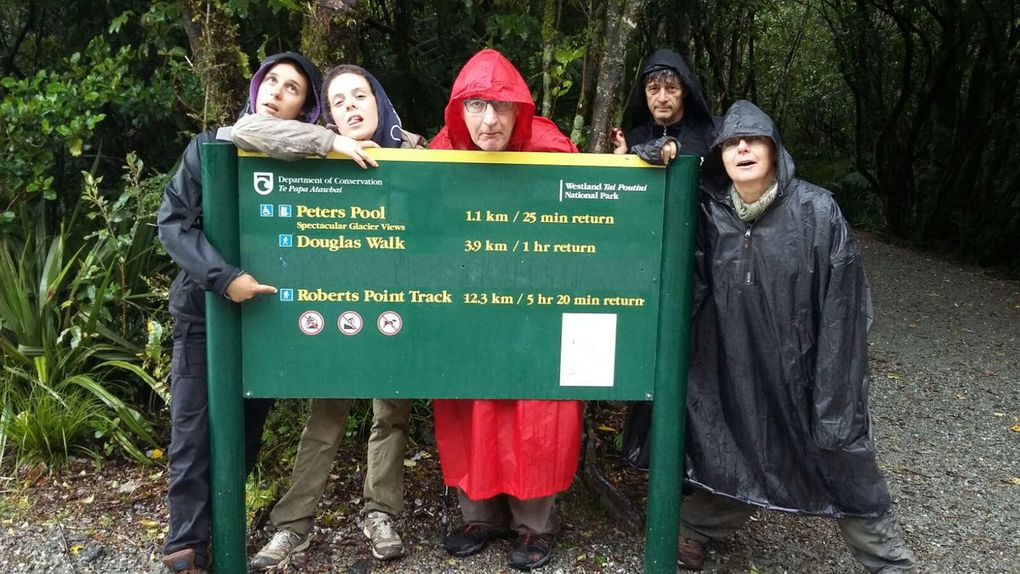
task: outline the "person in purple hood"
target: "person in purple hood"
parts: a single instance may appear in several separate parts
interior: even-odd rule
[[[253,115],[240,119],[233,128],[230,139],[241,149],[261,152],[278,159],[295,160],[310,156],[325,157],[331,152],[347,155],[363,169],[379,165],[364,149],[373,147],[390,148],[425,149],[425,138],[403,129],[400,118],[382,86],[373,75],[359,66],[342,63],[329,71],[322,86],[329,128],[266,115]],[[352,400],[343,398],[319,398],[311,400],[311,410],[298,445],[290,487],[271,510],[270,519],[275,533],[250,561],[251,571],[274,571],[284,567],[292,555],[307,549],[311,541],[317,508],[328,482],[338,447],[345,435],[345,423]],[[391,560],[404,556],[404,546],[394,522],[403,509],[403,463],[408,437],[411,403],[410,399],[374,399],[371,433],[368,442],[368,457],[363,487],[363,532],[369,540],[372,556],[379,560]]]
[[[208,427],[205,292],[213,292],[239,304],[261,294],[276,293],[276,287],[262,284],[227,260],[209,243],[202,228],[201,144],[216,140],[216,129],[196,135],[184,151],[175,174],[167,186],[157,216],[159,236],[168,253],[181,269],[170,289],[169,308],[175,319],[171,376],[171,440],[169,450],[169,486],[168,491],[169,527],[164,547],[164,565],[174,574],[204,574],[208,571],[211,530],[210,505],[210,456]],[[267,57],[251,80],[249,96],[241,116],[257,114],[312,123],[318,120],[322,109],[320,93],[321,73],[307,58],[293,51]],[[272,400],[245,400],[245,465],[248,472],[253,468],[260,448],[262,431]]]

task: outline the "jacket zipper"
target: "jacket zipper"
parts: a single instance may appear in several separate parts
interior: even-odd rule
[[[752,248],[752,230],[755,222],[749,224],[743,236],[742,253],[744,266],[743,273],[743,283],[746,285],[754,284],[754,275],[752,267],[751,246]]]

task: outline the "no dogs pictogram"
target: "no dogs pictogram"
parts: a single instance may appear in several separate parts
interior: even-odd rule
[[[393,311],[386,311],[379,315],[377,322],[377,327],[382,334],[388,336],[393,336],[399,333],[402,328],[402,317],[397,313]]]

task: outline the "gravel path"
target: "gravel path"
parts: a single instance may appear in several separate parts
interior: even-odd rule
[[[860,234],[878,313],[871,338],[872,386],[871,398],[880,461],[894,497],[895,510],[920,561],[922,573],[1020,573],[1020,282],[1003,280],[923,254],[881,243],[870,235]],[[157,573],[159,542],[165,533],[165,472],[111,464],[99,472],[87,466],[59,477],[24,477],[0,479],[0,564],[4,573]],[[438,521],[442,511],[437,464],[427,448],[415,467],[408,469],[408,507],[400,524],[410,556],[387,564],[372,560],[357,524],[361,474],[352,467],[340,467],[325,501],[314,545],[294,560],[289,572],[392,573],[457,573],[510,572],[504,563],[509,544],[501,541],[470,559],[451,559],[438,548]],[[832,573],[863,572],[846,551],[833,521],[763,511],[735,537],[711,549],[705,572]],[[576,485],[559,501],[565,526],[553,561],[539,573],[636,573],[642,570],[642,536],[611,521],[583,487]],[[609,476],[638,498],[643,496],[644,475],[606,461]],[[356,446],[352,449],[344,458],[359,460]],[[253,541],[263,543],[267,534],[258,532]]]

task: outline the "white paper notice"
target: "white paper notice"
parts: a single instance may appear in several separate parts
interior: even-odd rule
[[[563,313],[562,318],[562,326],[560,380],[560,386],[609,387],[614,386],[617,314],[576,313]]]

